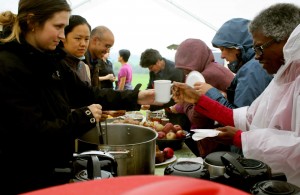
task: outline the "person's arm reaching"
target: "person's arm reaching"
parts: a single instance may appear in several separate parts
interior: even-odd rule
[[[220,123],[224,125],[233,126],[234,126],[233,114],[233,110],[223,105],[216,101],[211,99],[208,97],[204,95],[202,95],[196,104],[194,109],[198,112]]]

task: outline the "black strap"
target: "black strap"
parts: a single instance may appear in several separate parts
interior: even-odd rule
[[[91,155],[89,159],[88,158],[87,167],[88,178],[90,179],[94,179],[101,178],[101,165],[99,159],[96,155]]]
[[[250,175],[238,161],[231,155],[227,153],[225,153],[221,158],[222,161],[226,168],[227,167],[232,167],[232,166],[240,173],[242,177],[246,179],[250,177]]]

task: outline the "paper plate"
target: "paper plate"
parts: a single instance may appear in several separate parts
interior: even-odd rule
[[[220,132],[219,130],[213,129],[194,129],[190,130],[196,132],[192,135],[192,139],[196,141],[202,140],[203,139],[207,137],[213,137],[217,136]]]
[[[197,82],[205,82],[205,79],[202,74],[197,71],[192,71],[187,75],[186,80],[186,82],[185,83],[190,86],[193,87],[195,86],[193,85]]]

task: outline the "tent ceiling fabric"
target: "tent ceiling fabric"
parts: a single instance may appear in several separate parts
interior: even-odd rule
[[[68,0],[73,10],[71,14],[76,14],[81,15],[87,19],[92,27],[100,25],[104,25],[110,28],[113,32],[115,36],[115,46],[111,49],[117,51],[125,47],[135,53],[139,54],[147,48],[152,48],[157,49],[163,53],[173,55],[175,51],[166,48],[172,44],[177,45],[188,38],[198,38],[206,42],[209,47],[212,47],[211,42],[216,30],[226,21],[234,17],[241,17],[251,19],[263,9],[278,2],[290,2],[300,6],[299,0],[263,0],[265,1],[257,0],[248,1],[234,0],[227,0],[225,1],[215,0],[204,1],[194,0],[109,0]],[[11,10],[17,14],[18,0],[1,1],[0,11]]]

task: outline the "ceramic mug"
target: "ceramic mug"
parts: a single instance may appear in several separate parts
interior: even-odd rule
[[[172,97],[171,90],[172,85],[171,80],[155,80],[154,82],[155,100],[156,102],[161,103],[168,103]]]

